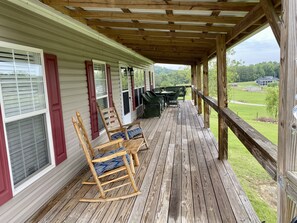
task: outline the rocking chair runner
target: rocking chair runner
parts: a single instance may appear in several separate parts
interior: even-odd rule
[[[83,198],[79,201],[86,202],[103,202],[119,200],[128,198],[139,195],[140,193],[135,183],[133,175],[129,165],[130,159],[125,149],[122,145],[123,139],[119,139],[93,148],[90,146],[90,142],[87,134],[83,125],[73,117],[72,121],[80,143],[84,152],[86,158],[93,177],[93,181],[82,182],[82,184],[89,185],[97,185],[99,192],[99,198]],[[106,193],[112,190],[125,186],[131,184],[134,190],[134,192],[125,195],[114,197],[106,197]],[[121,171],[125,171],[128,173],[125,175],[117,177],[105,182],[101,182],[102,178],[121,172]],[[120,185],[104,190],[103,187],[111,183],[114,183],[128,178],[130,182],[124,183]],[[107,148],[114,147],[115,146],[118,148],[115,150],[111,150],[107,152],[103,153],[99,153],[95,156],[94,148],[99,150]]]
[[[145,145],[147,149],[148,148],[148,144],[141,127],[140,126],[140,121],[135,121],[131,123],[124,125],[122,124],[115,107],[113,101],[113,107],[109,107],[104,109],[101,109],[99,105],[97,103],[97,109],[101,117],[109,139],[109,141],[117,139],[122,138],[126,140],[133,139],[143,138],[143,145]],[[131,128],[134,126],[139,126],[135,128]]]

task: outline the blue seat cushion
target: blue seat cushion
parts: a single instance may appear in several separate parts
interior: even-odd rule
[[[116,157],[110,160],[104,162],[96,163],[94,165],[96,172],[98,176],[102,175],[104,172],[120,167],[124,165],[124,162],[122,156],[118,157]],[[100,153],[95,156],[95,158],[100,158],[108,156],[124,150],[124,147],[121,147],[121,148],[103,153]],[[130,158],[128,154],[126,154],[126,157],[129,164],[130,162]]]
[[[140,135],[142,133],[142,129],[139,127],[137,128],[135,128],[127,131],[127,132],[129,139],[133,139],[136,136]],[[122,138],[126,140],[126,137],[124,132],[118,132],[114,134],[111,137],[112,141],[113,140],[117,139]]]

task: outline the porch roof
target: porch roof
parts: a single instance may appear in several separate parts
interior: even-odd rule
[[[259,0],[211,0],[181,1],[151,0],[145,1],[115,0],[111,1],[101,0],[92,1],[76,0],[40,0],[44,3],[67,15],[87,25],[93,29],[122,44],[155,62],[167,63],[194,64],[200,61],[204,56],[214,56],[216,48],[216,38],[218,34],[226,35],[226,40],[227,48],[241,41],[254,32],[260,29],[268,23],[263,8]],[[274,0],[274,6],[278,15],[280,12],[281,4],[279,0]]]

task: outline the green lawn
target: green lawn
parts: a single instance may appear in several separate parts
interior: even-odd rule
[[[264,91],[253,91],[253,87],[252,86],[248,87],[241,87],[237,86],[239,87],[231,87],[229,91],[228,92],[229,96],[229,100],[239,101],[241,102],[257,104],[265,104],[266,91],[264,87],[263,90]],[[254,89],[258,88],[259,87],[254,87]]]
[[[277,214],[274,201],[276,197],[276,191],[273,196],[270,194],[272,189],[276,189],[276,184],[253,156],[249,152],[237,138],[230,129],[229,132],[228,144],[229,150],[229,161],[235,173],[261,221],[265,221],[267,223],[273,223],[277,221]],[[229,108],[232,110],[258,131],[275,144],[277,144],[277,124],[257,121],[256,119],[262,117],[271,117],[267,112],[265,106],[254,106],[229,103]],[[266,91],[264,87],[263,92],[249,92],[244,89],[257,86],[257,84],[253,82],[246,82],[244,83],[238,83],[238,87],[233,87],[228,92],[231,97],[231,100],[255,104],[265,104]],[[218,126],[217,124],[218,120],[217,113],[213,110],[211,110],[210,121],[210,126],[212,131],[217,139]],[[191,101],[191,94],[189,88],[186,99]]]

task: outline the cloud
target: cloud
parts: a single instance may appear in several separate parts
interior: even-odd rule
[[[254,64],[267,61],[275,61],[279,62],[280,58],[280,49],[277,43],[273,33],[270,27],[267,27],[267,28],[263,30],[246,40],[235,47],[234,48],[235,52],[236,52],[231,58],[236,60],[240,60],[245,62],[245,64]]]
[[[158,63],[154,64],[157,66],[164,67],[170,69],[176,70],[183,69],[187,66],[185,65],[179,65],[169,64]]]

